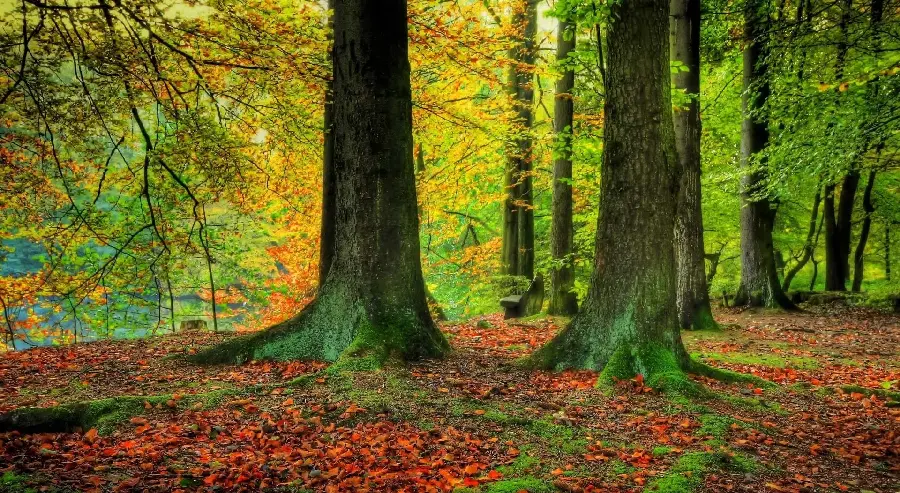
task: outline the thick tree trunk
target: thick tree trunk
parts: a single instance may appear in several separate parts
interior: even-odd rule
[[[700,143],[701,127],[699,101],[700,85],[700,0],[671,0],[670,45],[672,59],[680,62],[687,68],[672,75],[672,83],[678,89],[684,91],[691,97],[687,107],[676,110],[673,116],[679,167],[679,183],[676,208],[675,233],[677,269],[677,304],[681,328],[698,330],[719,328],[712,316],[706,279],[701,200],[701,166]]]
[[[860,292],[861,288],[861,284],[864,276],[864,262],[865,250],[871,227],[871,216],[874,211],[874,207],[871,197],[872,191],[876,177],[876,171],[870,171],[863,196],[863,209],[865,214],[861,228],[858,243],[854,255],[854,265],[852,289],[853,292]]]
[[[534,277],[534,231],[533,198],[531,171],[532,167],[532,139],[530,134],[533,121],[532,107],[534,102],[533,81],[533,68],[536,56],[537,0],[523,0],[523,5],[513,13],[512,24],[517,31],[514,47],[510,49],[510,57],[515,63],[509,68],[508,89],[512,97],[515,113],[513,135],[507,147],[507,169],[505,175],[505,184],[507,195],[504,206],[504,222],[501,253],[501,266],[504,274],[524,276],[530,279]]]
[[[316,298],[300,315],[260,333],[231,340],[196,356],[200,361],[219,362],[253,359],[313,359],[333,361],[342,356],[369,356],[373,365],[390,358],[416,359],[443,355],[450,349],[429,315],[421,266],[413,156],[410,75],[407,41],[407,8],[405,0],[346,0],[335,3],[334,92],[334,166],[336,190],[335,257],[327,277]]]
[[[333,122],[334,118],[333,97],[333,80],[334,70],[332,70],[332,77],[326,82],[323,124],[324,139],[323,152],[323,181],[322,210],[320,238],[319,286],[324,285],[334,257],[335,241],[335,231],[336,189],[333,163],[334,149],[334,141]],[[327,6],[329,13],[327,25],[328,39],[333,42],[333,18],[334,0],[329,0]],[[328,61],[334,65],[333,52],[330,45],[328,51]]]
[[[603,369],[603,381],[642,374],[653,385],[662,385],[690,363],[681,341],[676,305],[676,265],[674,247],[674,222],[677,161],[671,104],[667,30],[668,22],[668,0],[633,0],[614,3],[608,32],[608,76],[601,189],[593,275],[589,291],[580,312],[562,332],[532,357],[537,366],[556,369],[573,368]]]
[[[814,241],[817,237],[816,231],[818,214],[821,201],[821,182],[817,187],[813,203],[812,211],[808,227],[808,231],[801,256],[793,266],[789,269],[784,278],[782,288],[784,292],[789,291],[792,282],[794,278],[806,265],[812,256],[815,246]]]
[[[553,264],[551,271],[551,294],[548,313],[555,315],[573,315],[578,312],[577,298],[574,292],[573,235],[572,159],[573,105],[572,92],[574,88],[574,69],[568,61],[569,56],[575,47],[575,24],[565,19],[561,19],[558,26],[557,43],[557,63],[563,67],[561,76],[556,83],[554,113],[554,128],[556,135],[554,154],[551,241],[550,247]]]
[[[775,262],[772,236],[773,212],[764,187],[766,179],[765,163],[760,158],[769,141],[768,118],[763,112],[769,93],[767,50],[768,11],[763,0],[749,0],[745,8],[743,71],[741,166],[744,173],[741,179],[741,283],[735,298],[735,305],[794,308],[793,303],[784,295],[779,282]]]

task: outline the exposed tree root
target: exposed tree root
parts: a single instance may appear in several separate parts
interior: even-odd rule
[[[431,357],[439,357],[449,352],[449,346],[434,324],[426,324],[417,313],[396,313],[371,316],[362,302],[342,289],[327,289],[298,315],[261,332],[231,339],[188,358],[192,361],[201,364],[238,364],[252,360],[312,360],[337,362],[349,368],[370,369],[382,366],[389,359],[412,360]]]

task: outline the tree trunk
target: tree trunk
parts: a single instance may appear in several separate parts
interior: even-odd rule
[[[531,171],[532,167],[532,141],[530,133],[533,121],[532,107],[534,102],[533,83],[533,68],[536,56],[537,0],[523,0],[522,6],[513,13],[512,24],[517,31],[514,47],[510,49],[510,57],[514,62],[509,70],[508,87],[516,114],[513,122],[514,132],[507,149],[507,168],[505,176],[507,195],[504,206],[504,222],[501,255],[503,274],[524,276],[530,279],[534,277],[534,231],[533,198]]]
[[[576,28],[575,24],[567,19],[560,19],[558,27],[557,42],[557,63],[562,67],[562,75],[556,82],[554,113],[554,128],[556,135],[556,142],[554,153],[551,240],[551,253],[553,264],[551,271],[551,294],[548,313],[555,315],[573,315],[578,312],[577,297],[573,291],[574,283],[573,233],[572,159],[573,105],[572,93],[574,86],[574,69],[568,59],[576,44],[575,34]]]
[[[864,260],[865,250],[871,227],[871,216],[874,211],[874,206],[871,199],[872,191],[876,176],[876,171],[870,171],[863,196],[863,208],[865,214],[861,228],[860,235],[854,256],[854,265],[852,289],[853,292],[860,292],[861,288],[861,284],[864,276]]]
[[[367,364],[378,365],[388,358],[414,359],[444,355],[450,348],[429,315],[421,266],[413,156],[410,75],[407,39],[407,9],[406,0],[345,0],[334,4],[334,167],[336,190],[335,236],[336,242],[334,261],[316,300],[295,317],[258,334],[231,340],[198,355],[197,360],[212,362],[230,362],[251,359],[313,359],[331,361],[344,357],[366,356]]]
[[[677,305],[681,329],[714,329],[719,328],[712,316],[706,280],[701,199],[701,166],[700,143],[701,127],[699,101],[700,85],[700,0],[671,0],[670,47],[672,59],[680,62],[687,68],[672,75],[672,82],[676,89],[684,91],[691,97],[687,107],[677,109],[673,116],[675,137],[679,168],[679,184],[676,202],[677,212],[675,222],[675,248],[677,264]]]
[[[667,30],[668,20],[668,0],[633,0],[613,3],[608,38],[607,98],[604,113],[604,153],[601,168],[602,179],[593,273],[589,291],[580,312],[564,330],[532,357],[537,366],[556,369],[573,368],[603,369],[601,382],[642,374],[652,386],[664,385],[686,368],[690,361],[681,341],[676,305],[676,268],[674,239],[677,161],[671,103]]]
[[[826,195],[826,233],[825,237],[826,251],[826,284],[825,289],[829,291],[845,291],[850,272],[849,266],[850,244],[854,203],[859,181],[859,174],[854,162],[849,172],[844,176],[841,186],[837,213],[834,212],[834,186],[831,187],[831,193]],[[852,0],[842,0],[841,13],[839,24],[840,37],[837,47],[835,63],[835,78],[840,83],[844,77],[845,63],[848,48],[848,28],[851,12]]]
[[[816,232],[817,221],[821,200],[821,182],[817,187],[813,203],[812,211],[809,223],[807,236],[800,259],[790,268],[784,278],[782,288],[784,292],[788,292],[794,277],[802,270],[811,258],[814,248],[814,239],[817,237]]]
[[[319,287],[324,285],[334,257],[335,241],[335,229],[336,189],[333,163],[334,149],[334,134],[333,130],[334,110],[333,90],[334,70],[332,69],[332,77],[326,82],[323,122],[324,141],[323,152],[323,188],[320,239]],[[333,16],[334,0],[328,0],[327,6],[329,13],[327,24],[328,40],[333,43],[334,35]],[[329,45],[327,59],[334,67],[333,50]]]
[[[768,14],[764,0],[750,0],[745,8],[743,72],[741,163],[743,174],[740,184],[742,204],[741,213],[741,281],[735,300],[735,305],[794,308],[793,303],[784,295],[779,282],[775,262],[772,236],[773,212],[765,189],[766,173],[761,152],[767,147],[769,138],[768,117],[763,113],[769,93],[767,54],[767,44]]]
[[[886,220],[884,228],[885,228],[885,253],[884,257],[885,261],[885,268],[886,280],[890,281],[891,279],[891,224],[892,224],[890,220]]]

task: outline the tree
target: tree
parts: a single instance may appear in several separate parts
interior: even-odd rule
[[[534,277],[534,225],[532,179],[531,174],[533,154],[530,132],[533,121],[534,92],[533,87],[533,73],[536,54],[537,0],[522,0],[521,5],[517,5],[512,18],[512,28],[515,32],[514,43],[510,51],[511,64],[508,75],[507,88],[513,100],[515,115],[513,122],[514,132],[507,147],[507,166],[504,179],[507,195],[504,203],[503,232],[501,255],[502,272],[507,275],[524,276],[530,279]]]
[[[442,356],[450,348],[429,315],[421,266],[413,156],[410,77],[407,40],[406,0],[388,0],[376,3],[365,0],[348,0],[336,3],[334,11],[334,167],[336,194],[334,261],[316,299],[297,316],[257,334],[229,341],[197,355],[198,361],[219,362],[252,359],[314,359],[334,361],[343,356],[371,356],[378,363],[389,357],[408,359]]]
[[[676,305],[676,264],[674,246],[677,160],[670,91],[669,49],[667,31],[669,13],[667,0],[634,0],[613,4],[607,34],[608,56],[603,159],[601,166],[602,178],[594,266],[589,291],[579,313],[565,329],[533,356],[535,365],[546,368],[582,368],[603,369],[604,378],[629,378],[639,372],[652,382],[679,373],[690,361],[681,341]]]
[[[860,175],[855,163],[851,163],[851,168],[842,179],[838,203],[834,204],[836,187],[833,183],[826,186],[824,205],[826,266],[825,289],[831,291],[844,291],[850,274],[849,261],[853,211]],[[847,34],[852,4],[852,0],[843,0],[840,7],[841,11],[839,24],[840,38],[837,47],[835,62],[835,78],[840,83],[844,77],[845,63],[849,47]],[[837,212],[834,211],[837,204]]]
[[[551,271],[551,294],[548,313],[556,315],[574,315],[578,309],[576,296],[573,291],[575,274],[573,260],[573,217],[572,174],[572,131],[574,105],[572,95],[575,79],[574,68],[569,58],[576,45],[575,25],[564,12],[558,23],[557,44],[557,63],[563,72],[557,81],[555,91],[554,118],[554,130],[556,134],[556,142],[554,152],[551,239],[550,245],[553,264]]]
[[[866,246],[869,236],[871,225],[871,217],[875,210],[872,200],[872,192],[876,177],[876,171],[869,171],[868,179],[863,196],[863,207],[864,215],[857,246],[854,255],[854,265],[852,287],[852,292],[860,292],[864,275],[864,259]]]
[[[699,103],[700,79],[700,0],[671,0],[671,58],[684,66],[672,76],[672,82],[676,89],[685,91],[689,99],[686,106],[675,112],[673,116],[680,173],[675,224],[676,259],[678,264],[677,287],[677,304],[681,329],[704,329],[717,328],[711,309],[706,279],[701,200],[701,173],[700,142],[701,128]]]
[[[769,17],[765,2],[761,0],[749,0],[745,6],[744,19],[743,84],[742,104],[741,165],[743,173],[741,180],[741,280],[735,299],[735,305],[793,308],[793,304],[785,295],[779,282],[775,261],[772,234],[774,222],[774,213],[767,195],[764,152],[769,140],[768,119],[765,114],[765,106],[769,93],[767,46]]]

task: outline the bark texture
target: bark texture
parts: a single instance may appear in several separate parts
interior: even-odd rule
[[[794,308],[793,304],[785,295],[779,282],[775,261],[772,233],[774,222],[774,212],[765,191],[766,173],[762,153],[768,145],[769,138],[768,119],[764,112],[765,104],[770,92],[768,79],[767,50],[767,31],[769,27],[767,5],[764,0],[749,0],[745,8],[743,71],[741,162],[743,173],[740,184],[742,204],[741,213],[741,282],[735,298],[735,305]]]
[[[232,340],[198,355],[198,361],[229,362],[251,359],[314,359],[334,361],[343,356],[364,356],[376,366],[389,357],[408,359],[442,356],[450,349],[429,315],[421,267],[413,157],[410,76],[407,41],[407,8],[405,0],[347,0],[335,3],[334,92],[334,167],[336,190],[335,234],[336,244],[334,261],[316,299],[299,315],[258,334]]]
[[[551,273],[551,294],[548,313],[555,315],[574,315],[578,310],[576,294],[572,291],[574,286],[573,231],[572,160],[572,131],[574,106],[572,96],[575,81],[574,68],[566,62],[575,47],[575,24],[565,19],[561,19],[558,26],[557,41],[557,63],[564,66],[561,76],[556,82],[554,112],[554,130],[556,135],[555,156],[553,167],[553,185],[551,239],[550,243],[553,266]]]
[[[676,306],[676,264],[673,244],[677,162],[671,104],[668,35],[668,0],[633,0],[613,4],[612,22],[608,31],[608,75],[601,190],[594,265],[590,288],[580,312],[562,332],[533,356],[534,365],[553,369],[576,368],[603,369],[603,381],[642,374],[654,385],[682,373],[690,362],[681,341]]]
[[[670,43],[672,59],[681,62],[687,69],[671,75],[674,87],[685,92],[691,97],[688,105],[675,111],[673,116],[680,177],[676,206],[675,235],[677,270],[677,304],[681,328],[698,330],[719,328],[712,316],[706,279],[701,200],[701,164],[700,145],[701,127],[699,101],[700,83],[700,0],[671,0]]]
[[[516,9],[512,17],[512,25],[516,31],[514,47],[510,49],[510,58],[515,62],[509,69],[507,88],[513,100],[515,115],[513,120],[514,134],[507,145],[507,162],[504,183],[507,190],[507,197],[504,204],[503,231],[501,253],[502,274],[524,276],[530,279],[534,278],[534,231],[533,196],[531,172],[532,166],[532,140],[530,132],[533,122],[533,70],[536,54],[537,0],[522,0],[521,6]]]
[[[326,83],[323,122],[324,141],[323,150],[323,178],[322,211],[320,238],[319,287],[324,284],[329,270],[333,261],[335,244],[335,217],[336,203],[334,167],[333,168],[334,143],[333,122],[334,118],[333,97],[333,69],[332,76]],[[329,14],[327,27],[329,40],[333,41],[333,15]],[[333,65],[334,61],[332,48],[330,46],[327,59]],[[335,0],[329,0],[327,5],[329,12],[333,12]]]

